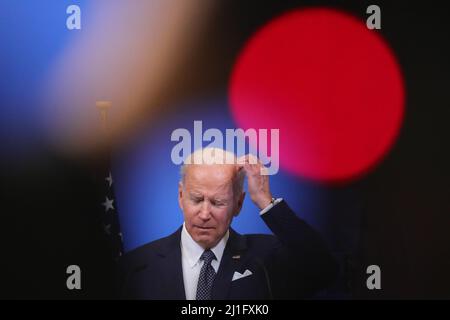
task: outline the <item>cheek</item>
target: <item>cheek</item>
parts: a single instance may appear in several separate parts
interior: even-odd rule
[[[196,214],[196,209],[194,206],[190,205],[187,203],[183,203],[183,213],[185,221],[191,221]]]
[[[226,227],[226,225],[230,222],[232,215],[232,213],[230,209],[228,208],[223,208],[225,209],[221,209],[217,210],[214,216],[217,222],[221,224],[219,225]]]

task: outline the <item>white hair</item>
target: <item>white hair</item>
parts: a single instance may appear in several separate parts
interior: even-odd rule
[[[237,156],[233,153],[219,148],[207,147],[208,148],[199,149],[195,151],[186,157],[183,163],[180,168],[180,183],[183,184],[185,178],[186,172],[186,166],[194,164],[199,165],[225,164],[232,165],[237,165]],[[233,188],[234,196],[236,197],[242,194],[244,190],[244,186],[245,170],[238,170],[233,180]]]

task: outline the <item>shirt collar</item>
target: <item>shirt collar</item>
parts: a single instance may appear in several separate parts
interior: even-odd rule
[[[181,234],[181,243],[182,253],[187,259],[188,264],[192,268],[199,262],[200,258],[203,253],[205,249],[196,242],[195,241],[188,232],[185,226],[184,222]],[[215,254],[216,259],[220,263],[227,242],[229,237],[229,229],[224,236],[218,243],[215,247],[209,249]]]

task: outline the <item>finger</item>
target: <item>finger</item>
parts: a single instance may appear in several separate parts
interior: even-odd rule
[[[247,160],[247,155],[246,155],[239,157],[237,160],[237,165],[240,166],[244,165],[247,162],[246,158]]]
[[[251,154],[248,154],[247,157],[248,163],[252,164],[253,165],[258,164],[259,160],[258,159],[255,155]]]
[[[261,165],[260,168],[260,174],[263,176],[268,176],[269,172],[268,168],[263,165]]]

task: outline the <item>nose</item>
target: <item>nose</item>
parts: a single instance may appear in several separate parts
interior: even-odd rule
[[[209,202],[210,201],[204,201],[201,208],[199,215],[200,219],[201,219],[204,221],[206,221],[210,219],[211,217],[211,206]]]

